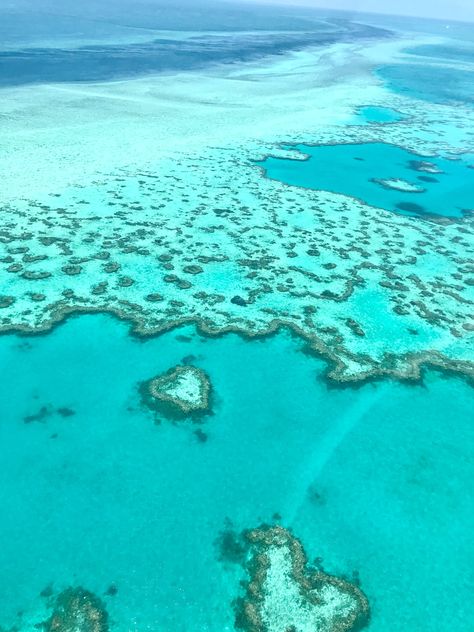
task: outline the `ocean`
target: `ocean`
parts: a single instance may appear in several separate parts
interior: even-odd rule
[[[213,3],[120,2],[113,5],[17,1],[0,10],[0,146],[1,150],[0,287],[0,441],[1,469],[0,630],[7,632],[169,632],[335,632],[365,629],[375,632],[469,630],[473,574],[473,306],[474,302],[473,237],[474,136],[472,90],[474,30],[470,25],[327,11]]]

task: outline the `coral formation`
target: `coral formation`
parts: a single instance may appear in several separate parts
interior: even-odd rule
[[[251,67],[220,68],[211,76],[187,76],[182,85],[163,77],[104,86],[84,85],[79,93],[57,93],[37,87],[30,134],[24,136],[23,118],[8,118],[11,143],[6,143],[0,224],[0,270],[4,279],[0,301],[0,331],[42,333],[74,313],[110,312],[130,322],[138,335],[154,335],[184,323],[195,322],[202,331],[216,336],[233,330],[247,336],[263,336],[285,326],[302,336],[314,351],[329,360],[328,377],[342,384],[386,376],[418,380],[424,364],[472,375],[473,219],[468,208],[458,208],[456,217],[431,216],[418,193],[389,212],[335,192],[309,190],[264,178],[255,161],[271,155],[302,161],[305,156],[287,143],[312,145],[385,144],[411,151],[410,177],[430,189],[428,178],[441,175],[433,156],[455,158],[472,151],[472,111],[461,103],[453,107],[420,101],[388,91],[368,70],[393,58],[403,41],[372,45],[361,51],[324,52],[324,73],[345,62],[351,73],[340,73],[336,92],[316,80],[311,70],[321,61],[317,50],[301,51],[288,58],[272,59],[254,76]],[[411,114],[394,123],[351,125],[355,113],[363,105]],[[104,94],[117,111],[121,132],[102,123]],[[78,127],[56,125],[61,110],[79,116]],[[4,103],[15,109],[15,91],[4,90]],[[354,55],[364,55],[359,75],[353,71]],[[25,161],[35,163],[35,173],[25,176]],[[168,104],[179,99],[180,117]],[[226,91],[230,81],[236,89],[229,98]],[[281,94],[281,106],[267,95]],[[241,80],[247,74],[259,81]],[[77,161],[78,152],[89,159]]]
[[[188,365],[174,367],[162,375],[153,378],[141,386],[143,399],[150,408],[162,410],[164,405],[173,412],[184,415],[209,412],[210,406],[209,400],[210,396],[210,381],[207,375],[202,369]]]
[[[248,632],[343,632],[363,628],[369,622],[369,606],[367,598],[357,586],[337,577],[329,575],[320,570],[309,568],[302,545],[289,531],[280,526],[270,527],[265,526],[245,533],[253,555],[248,564],[248,571],[250,575],[245,597],[236,601],[236,627]]]
[[[374,178],[373,182],[378,184],[383,187],[389,189],[409,193],[422,193],[426,190],[420,186],[407,181],[401,178],[396,178],[382,179]]]
[[[104,603],[96,596],[92,593],[80,587],[75,588],[69,588],[60,593],[55,600],[53,611],[51,616],[43,625],[44,632],[108,632],[109,628],[108,615]]]

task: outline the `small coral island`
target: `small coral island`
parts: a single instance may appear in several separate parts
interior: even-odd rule
[[[176,366],[165,373],[157,376],[142,384],[141,388],[142,396],[146,405],[153,409],[173,417],[179,417],[206,413],[210,411],[210,393],[211,387],[209,377],[202,369],[191,366]]]
[[[426,189],[416,184],[411,183],[401,178],[397,178],[381,179],[375,178],[371,180],[377,184],[387,189],[389,189],[407,193],[422,193],[426,191]]]
[[[103,602],[96,596],[92,593],[80,587],[77,588],[69,588],[60,593],[56,599],[51,617],[42,625],[42,629],[46,632],[109,632],[108,615]]]
[[[416,171],[433,174],[440,174],[444,172],[440,169],[435,163],[429,161],[421,160],[412,160],[409,164],[412,169]]]
[[[236,602],[236,626],[246,632],[346,632],[359,630],[369,623],[369,606],[367,598],[357,586],[342,579],[308,567],[304,550],[300,542],[287,530],[279,526],[269,527],[265,526],[245,533],[245,538],[251,550],[251,556],[247,568],[250,577],[245,596]]]

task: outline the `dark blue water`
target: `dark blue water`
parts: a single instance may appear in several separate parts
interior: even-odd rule
[[[202,31],[308,30],[313,27],[320,16],[315,13],[308,18],[300,17],[299,13],[288,8],[280,8],[250,5],[236,2],[222,2],[218,0],[128,0],[84,0],[80,2],[69,0],[15,0],[8,8],[2,1],[3,13],[8,21],[2,18],[0,26],[0,37],[6,32],[7,37],[12,35],[7,27],[11,27],[22,37],[26,30],[33,34],[39,28],[44,31],[46,29],[57,34],[64,27],[68,30],[81,31],[72,23],[68,25],[68,21],[82,20],[81,28],[88,21],[88,30],[96,27],[120,25],[125,27],[152,30]]]
[[[47,22],[55,21],[54,31],[58,33],[58,25],[68,19],[88,21],[91,29],[96,25],[119,25],[132,28],[185,31],[288,31],[339,30],[342,23],[357,21],[366,23],[370,16],[354,11],[345,12],[325,8],[292,6],[290,0],[287,6],[270,6],[254,2],[231,0],[83,0],[79,2],[72,0],[11,0],[10,3],[0,2],[0,42],[11,36],[10,27],[22,35],[25,27],[34,33],[38,20],[44,29]],[[389,22],[380,27],[376,24],[374,30],[391,29]],[[20,16],[24,22],[22,30],[18,30]],[[14,16],[5,24],[4,16]]]
[[[209,35],[182,39],[156,39],[149,42],[118,45],[101,45],[72,48],[27,48],[0,53],[0,86],[9,86],[34,83],[93,81],[103,81],[151,73],[192,69],[215,63],[229,63],[255,60],[263,56],[283,54],[287,51],[317,45],[326,45],[341,41],[351,41],[355,39],[386,35],[360,25],[356,25],[349,28],[342,27],[337,31],[281,34],[234,34],[230,36]]]
[[[300,16],[298,9],[253,6],[220,2],[180,0],[173,3],[162,0],[132,2],[128,0],[101,3],[96,0],[86,0],[80,4],[69,2],[20,0],[14,4],[15,9],[0,7],[0,86],[13,86],[32,83],[90,81],[104,81],[153,73],[196,69],[208,64],[248,61],[305,47],[368,38],[382,38],[392,36],[388,30],[356,23],[316,11]],[[180,31],[200,32],[197,37],[181,38]],[[163,30],[176,31],[176,36],[163,39]]]

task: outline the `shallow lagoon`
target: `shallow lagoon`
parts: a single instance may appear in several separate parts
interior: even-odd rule
[[[379,106],[364,106],[357,111],[357,123],[369,124],[378,123],[382,124],[399,122],[405,118],[401,113],[390,108]]]
[[[234,335],[205,339],[189,326],[146,341],[129,336],[127,324],[106,316],[84,316],[72,319],[45,337],[2,336],[0,342],[3,385],[0,402],[2,535],[0,601],[3,625],[13,625],[22,610],[21,629],[32,631],[42,602],[39,592],[52,583],[56,591],[70,584],[81,584],[102,596],[112,583],[119,591],[106,599],[114,630],[163,630],[220,632],[233,629],[232,601],[239,592],[240,568],[220,562],[215,540],[230,521],[237,530],[273,520],[276,511],[301,539],[311,559],[321,556],[326,570],[350,577],[356,571],[371,602],[373,617],[370,629],[376,632],[419,630],[463,629],[473,588],[471,535],[474,525],[473,464],[470,453],[474,432],[470,418],[473,389],[463,381],[429,373],[422,388],[387,381],[355,389],[328,389],[323,377],[324,361],[301,354],[301,342],[284,332],[271,338],[249,342]],[[206,370],[214,386],[213,414],[202,425],[161,423],[140,402],[138,383],[184,360]]]
[[[270,156],[256,164],[264,168],[267,177],[295,186],[340,193],[359,199],[370,205],[405,215],[432,216],[436,215],[449,218],[461,218],[466,210],[473,210],[474,188],[474,176],[471,167],[474,157],[466,154],[454,160],[438,157],[424,157],[393,145],[382,143],[366,143],[310,146],[301,144],[290,148],[300,151],[307,156],[307,160],[284,159]],[[420,190],[411,192],[399,190],[394,183],[388,187],[390,181],[400,180]]]

